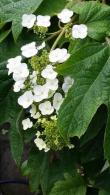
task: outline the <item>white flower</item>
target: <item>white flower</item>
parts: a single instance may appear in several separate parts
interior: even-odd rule
[[[40,46],[37,46],[38,51],[39,50],[43,49],[46,45],[44,41]]]
[[[48,98],[48,94],[49,90],[46,85],[41,86],[43,85],[37,85],[34,89],[34,100],[35,102],[39,102],[47,98]]]
[[[22,57],[21,56],[17,56],[17,57],[9,59],[8,61],[7,68],[9,69],[8,74],[9,75],[15,71],[16,70],[16,66],[21,63]]]
[[[18,104],[22,106],[24,108],[28,108],[33,102],[33,95],[31,91],[26,91],[23,95],[18,98]]]
[[[39,149],[39,150],[43,150],[43,148],[45,152],[48,152],[50,150],[47,146],[43,139],[42,139],[38,137],[34,140],[34,142]]]
[[[51,79],[52,80],[56,78],[57,74],[58,73],[54,71],[52,65],[47,65],[47,66],[41,73],[42,77],[44,78]]]
[[[51,25],[50,20],[50,16],[46,16],[38,15],[37,18],[36,26],[37,24],[37,26],[48,27]]]
[[[73,16],[73,11],[72,11],[68,9],[64,9],[61,11],[62,12],[58,14],[58,17],[62,23],[67,23],[71,21],[71,17]]]
[[[34,70],[30,76],[30,81],[32,85],[36,85],[37,77],[38,72],[35,71]]]
[[[27,58],[29,58],[36,55],[38,53],[38,49],[36,47],[36,43],[34,42],[27,44],[21,47],[22,55]]]
[[[67,51],[67,49],[61,48],[63,49],[58,48],[56,49],[51,51],[49,55],[49,61],[53,63],[57,63],[55,62],[61,63],[65,62],[70,56],[70,55]]]
[[[51,79],[47,79],[46,82],[47,89],[48,88],[51,90],[55,90],[55,92],[58,88],[58,79],[56,78],[52,80]]]
[[[73,149],[75,146],[73,144],[69,144],[68,147],[69,149]]]
[[[32,121],[28,118],[26,120],[25,118],[22,122],[23,128],[25,130],[32,127],[33,125]]]
[[[33,14],[24,14],[22,17],[22,25],[23,27],[27,27],[29,29],[33,27],[36,20],[36,16]]]
[[[88,32],[87,26],[85,24],[81,24],[79,25],[73,25],[72,30],[72,34],[73,38],[77,38],[76,39],[78,38],[83,39],[87,36]]]
[[[13,91],[14,89],[14,92],[18,92],[25,87],[24,82],[25,81],[21,80],[16,82],[15,83],[13,87],[14,87]]]
[[[26,63],[21,63],[22,64],[18,64],[16,67],[16,69],[15,71],[14,69],[13,78],[15,81],[24,80],[28,77],[29,73],[29,71]]]
[[[55,93],[53,101],[53,107],[58,111],[60,107],[63,102],[64,98],[63,100],[62,94],[58,93]]]
[[[42,115],[50,115],[54,112],[54,108],[52,107],[51,102],[47,101],[45,101],[45,102],[40,104],[39,107],[40,112],[41,110]]]
[[[39,111],[38,113],[36,107],[33,103],[31,110],[30,108],[31,117],[35,119],[41,118],[40,117],[41,115]]]
[[[69,76],[64,78],[64,82],[62,86],[63,91],[66,93],[67,93],[69,89],[70,89],[74,82],[74,80],[70,77]]]

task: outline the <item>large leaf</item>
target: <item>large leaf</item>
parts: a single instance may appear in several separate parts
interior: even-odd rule
[[[59,181],[55,183],[55,185],[49,195],[68,195],[66,194],[71,195],[86,195],[86,186],[82,178],[80,177],[82,176],[73,176],[73,177],[69,175],[65,175],[65,180]]]
[[[106,191],[110,194],[110,170],[109,169],[105,171],[99,175],[95,178],[95,183],[94,184],[96,188],[102,189]]]
[[[63,179],[63,176],[65,172],[71,173],[71,169],[72,171],[75,167],[75,161],[77,157],[77,154],[75,157],[75,154],[70,151],[71,152],[66,151],[57,153],[56,152],[52,152],[45,154],[44,152],[40,152],[35,148],[33,148],[30,153],[29,158],[29,160],[27,164],[27,170],[29,170],[29,174],[30,186],[31,190],[34,191],[38,190],[39,185],[41,186],[43,194],[48,194],[50,190],[53,186],[55,182],[61,179]],[[71,159],[72,161],[74,163],[71,163]],[[66,157],[66,162],[65,160]]]
[[[93,1],[89,1],[91,2],[85,2],[79,3],[74,6],[73,7],[74,12],[78,14],[79,14],[79,22],[82,23],[86,24],[88,27],[88,35],[92,38],[97,39],[95,40],[99,40],[103,38],[104,38],[109,31],[110,25],[110,7],[106,5]]]
[[[38,191],[39,187],[40,183],[41,184],[43,177],[45,177],[46,173],[48,170],[48,155],[44,154],[43,152],[39,152],[33,148],[30,153],[29,160],[27,166],[29,170],[30,174],[29,175],[29,179],[31,190],[31,191],[35,192],[33,191]]]
[[[18,104],[17,102],[17,98],[16,94],[10,92],[4,99],[4,100],[0,102],[0,124],[2,124],[6,122],[10,123],[10,137],[11,151],[14,159],[19,166],[20,163],[23,150],[23,142],[22,137],[20,131],[20,119],[22,112],[21,108]]]
[[[36,10],[39,6],[43,0],[30,0],[32,1],[28,0],[19,0],[13,1],[15,0],[8,1],[10,0],[6,0],[3,2],[1,2],[0,7],[0,19],[4,22],[8,22],[12,21],[12,30],[15,41],[17,39],[22,30],[21,22],[21,18],[23,14],[27,13],[29,14],[35,12]]]
[[[44,0],[43,3],[42,3],[37,11],[37,13],[44,15],[47,15],[45,14],[50,15],[55,15],[55,14],[60,12],[65,6],[67,4],[67,0],[57,0],[53,1],[51,0]]]
[[[107,125],[105,133],[104,147],[105,157],[107,158],[110,164],[110,105],[109,103],[108,110],[108,118]]]
[[[71,89],[70,90],[64,102],[61,107],[59,114],[59,125],[63,136],[82,136],[85,132],[86,131],[89,124],[97,110],[100,105],[104,103],[105,103],[106,105],[109,100],[109,82],[110,84],[109,77],[109,65],[110,61],[109,54],[109,49],[108,47],[98,46],[88,46],[81,49],[75,53],[71,56],[70,60],[66,63],[60,68],[61,71],[64,75],[69,74],[74,78],[75,78],[75,83]]]
[[[99,195],[109,195],[109,192],[108,192],[104,190],[100,190]]]

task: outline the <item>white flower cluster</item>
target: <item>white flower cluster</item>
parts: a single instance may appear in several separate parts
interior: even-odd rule
[[[63,93],[67,93],[69,88],[71,87],[73,83],[73,79],[69,77],[64,78],[64,82],[62,85],[62,93],[58,92],[59,87],[59,83],[58,74],[55,70],[55,64],[65,62],[70,56],[70,54],[66,51],[68,50],[63,48],[61,49],[57,48],[49,52],[48,56],[50,64],[46,65],[45,67],[40,73],[41,78],[45,79],[45,84],[41,85],[40,86],[37,82],[37,78],[39,73],[39,71],[30,71],[27,64],[22,62],[23,60],[23,55],[26,59],[36,55],[39,55],[39,50],[44,48],[45,47],[45,43],[43,42],[40,46],[36,46],[36,42],[32,42],[21,47],[22,56],[18,56],[14,58],[9,59],[8,62],[7,66],[8,70],[8,74],[12,74],[15,82],[14,87],[14,92],[18,92],[23,89],[23,93],[18,99],[18,104],[22,106],[25,110],[26,109],[31,106],[30,112],[31,118],[36,119],[38,119],[43,116],[43,117],[48,116],[53,117],[57,114],[60,107],[64,99],[64,97]],[[39,134],[35,140],[36,145],[40,149],[38,150],[44,149],[44,151],[48,151],[49,150],[47,147],[45,142],[41,139]],[[32,127],[33,126],[33,122],[28,118],[22,121],[23,129],[26,130]],[[26,88],[26,84],[24,83],[28,80],[29,80],[31,85],[29,89]]]
[[[30,43],[22,46],[21,49],[21,55],[14,58],[9,59],[7,65],[8,71],[8,75],[12,74],[13,80],[15,81],[14,86],[14,92],[18,92],[21,91],[21,95],[18,99],[18,104],[29,111],[31,119],[29,118],[24,119],[22,122],[23,129],[26,130],[32,128],[34,124],[34,120],[36,120],[40,123],[44,119],[54,120],[53,121],[57,120],[57,116],[62,103],[72,85],[73,85],[74,81],[71,77],[67,76],[68,77],[62,78],[56,71],[56,65],[61,64],[68,60],[70,56],[67,49],[61,48],[51,49],[50,52],[46,48],[47,56],[48,59],[45,63],[45,58],[41,68],[34,68],[30,62],[35,56],[38,61],[43,55],[43,48],[47,47],[44,41],[41,45],[37,45],[35,41]],[[65,27],[69,22],[71,24],[72,36],[73,38],[78,39],[78,38],[83,39],[87,36],[88,32],[88,28],[85,24],[73,25],[72,23],[73,11],[66,8],[60,12],[57,16],[60,22],[64,23]],[[44,27],[48,28],[51,25],[50,16],[44,16],[40,15],[36,16],[33,14],[24,14],[22,17],[22,26],[30,29],[34,26]],[[42,134],[38,131],[36,135],[36,139],[34,141],[39,150],[43,150],[46,152],[50,150],[46,142],[42,138]],[[71,148],[74,146],[70,144],[68,147]],[[39,78],[41,79],[42,82],[39,82]],[[27,64],[30,63],[30,65]]]
[[[46,16],[38,15],[37,17],[33,14],[24,14],[22,17],[22,25],[23,27],[27,27],[29,29],[33,27],[35,24],[35,26],[46,27],[46,28],[50,26],[51,24],[51,20],[50,22],[51,17],[47,15]],[[79,39],[83,39],[86,38],[88,33],[88,29],[86,25],[84,24],[75,25],[77,24],[73,25],[72,30],[72,37],[76,39],[81,38]],[[71,22],[72,17],[74,13],[72,13],[74,12],[66,8],[64,9],[59,13],[58,14],[57,16],[62,23],[66,24],[70,22]]]

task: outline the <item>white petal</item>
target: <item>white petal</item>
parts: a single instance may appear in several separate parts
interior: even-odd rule
[[[53,113],[54,109],[51,104],[51,102],[47,101],[45,102],[40,104],[39,107],[40,112],[41,110],[42,115],[51,115]]]
[[[79,38],[83,39],[87,36],[88,32],[87,26],[85,24],[81,24],[79,25],[73,25],[72,30],[72,34],[73,38],[77,38],[75,39]]]
[[[62,94],[58,93],[57,92],[54,96],[53,103],[53,107],[58,111],[63,101],[63,99]]]
[[[23,27],[27,27],[29,29],[33,27],[36,20],[36,16],[33,14],[24,14],[22,17],[22,25]]]
[[[33,102],[33,95],[31,91],[26,91],[23,95],[18,98],[18,104],[22,106],[24,108],[28,108]]]
[[[51,79],[47,79],[46,82],[47,89],[48,88],[51,90],[56,91],[58,88],[58,79],[56,78],[52,80]]]
[[[47,66],[41,73],[42,77],[44,78],[51,79],[52,80],[56,78],[57,74],[58,73],[54,71],[52,66],[51,65],[47,65]]]
[[[37,43],[33,42],[29,44],[27,44],[21,47],[22,55],[27,58],[29,58],[36,55],[38,53],[38,49],[36,48],[36,44]]]
[[[43,49],[46,45],[44,41],[40,46],[37,46],[38,51],[39,50]]]
[[[32,121],[28,118],[26,120],[25,118],[22,122],[23,128],[25,130],[32,127],[33,125]]]
[[[70,22],[71,18],[73,15],[73,11],[72,11],[68,9],[63,9],[61,13],[58,14],[58,17],[62,23],[66,23]]]
[[[36,26],[37,24],[37,26],[48,27],[51,25],[50,20],[50,16],[46,16],[38,15],[37,18]]]
[[[63,48],[62,49],[58,48],[56,48],[56,49],[51,51],[49,55],[49,61],[53,63],[59,62],[57,63],[62,63],[67,60],[70,56],[70,55],[67,51],[67,49]]]

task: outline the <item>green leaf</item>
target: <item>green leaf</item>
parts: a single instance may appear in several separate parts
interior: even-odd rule
[[[43,152],[39,152],[33,148],[30,153],[28,163],[27,165],[30,171],[29,177],[29,181],[31,189],[32,192],[37,191],[38,191],[39,186],[42,181],[42,179],[46,173],[47,170],[48,172],[48,155]]]
[[[109,195],[109,192],[108,192],[104,190],[100,190],[99,195]]]
[[[66,194],[71,195],[86,195],[86,186],[84,182],[82,177],[80,176],[73,176],[73,177],[69,175],[66,174],[65,176],[65,180],[63,181],[64,180],[56,182],[52,190],[49,195],[68,195]]]
[[[28,0],[15,0],[17,1],[11,0],[12,1],[7,0],[2,3],[1,2],[0,9],[0,19],[4,22],[11,22],[12,20],[12,30],[15,41],[16,41],[18,37],[21,32],[22,29],[21,22],[22,15],[26,13],[26,14],[30,14],[36,11],[36,10],[42,2],[44,0],[30,0],[32,1]]]
[[[23,142],[22,137],[20,131],[20,119],[22,112],[21,107],[18,105],[17,100],[17,95],[15,93],[11,93],[11,91],[4,99],[4,100],[0,102],[0,109],[1,107],[0,116],[0,124],[2,124],[6,122],[9,122],[11,126],[10,129],[10,138],[11,150],[13,158],[16,161],[17,165],[20,165],[22,153],[23,151]]]
[[[21,171],[23,176],[28,176],[30,173],[30,168],[29,170],[27,163],[29,162],[27,160],[23,162],[21,166]]]
[[[110,170],[109,169],[100,174],[95,178],[95,183],[94,184],[96,188],[102,189],[108,192],[109,192],[110,195]]]
[[[110,164],[110,140],[109,142],[110,138],[110,103],[108,106],[108,117],[107,124],[105,132],[104,146],[104,148],[105,158],[108,159],[108,160]]]
[[[73,7],[73,11],[78,14],[79,14],[79,22],[88,26],[88,36],[89,36],[94,39],[99,40],[100,40],[106,36],[106,35],[110,30],[109,31],[110,25],[110,7],[104,4],[93,1],[89,1],[91,2],[85,2],[79,3],[74,6]]]
[[[83,135],[87,129],[90,123],[98,108],[103,104],[107,104],[109,101],[109,83],[110,85],[109,76],[110,73],[109,68],[110,59],[109,56],[109,48],[107,47],[100,46],[96,45],[98,46],[89,46],[82,48],[71,56],[70,60],[62,66],[62,72],[66,75],[68,74],[75,78],[75,82],[73,86],[69,91],[67,96],[63,103],[59,112],[59,126],[61,133],[63,137],[68,136],[77,136],[79,137]]]
[[[77,155],[76,155],[70,151],[52,152],[46,153],[39,151],[38,152],[36,146],[34,149],[34,146],[29,155],[29,160],[27,164],[27,171],[29,171],[29,175],[30,185],[31,190],[34,191],[38,190],[39,184],[41,187],[42,191],[44,195],[49,193],[55,182],[62,179],[65,172],[71,173],[72,172],[70,171],[75,169],[75,164],[77,157],[78,159]],[[65,160],[66,157],[66,162]],[[72,164],[71,162],[72,160]]]
[[[81,137],[80,142],[80,147],[84,146],[86,144],[90,141],[94,139],[102,129],[105,125],[107,120],[107,112],[105,106],[101,106],[97,111],[97,112],[93,118],[85,134],[83,134],[85,135]]]
[[[44,0],[43,3],[42,3],[37,11],[37,15],[39,12],[39,14],[44,15],[55,15],[55,14],[60,12],[65,6],[67,4],[67,0],[54,0],[56,1],[48,0]]]
[[[0,43],[4,41],[4,39],[6,39],[9,34],[10,34],[11,30],[10,28],[9,30],[3,31],[0,35]]]

